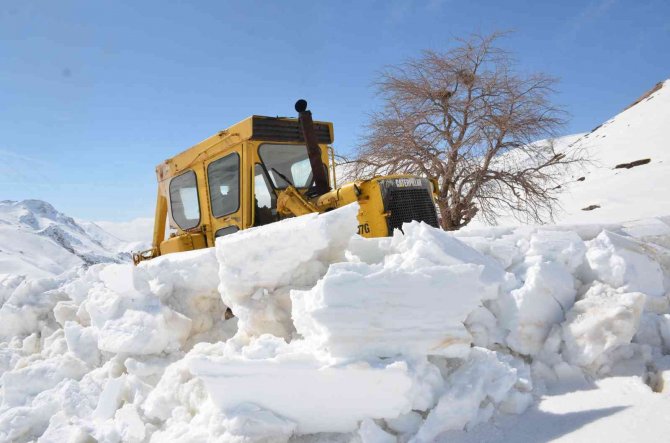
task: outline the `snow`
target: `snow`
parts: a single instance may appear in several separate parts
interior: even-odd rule
[[[621,389],[634,389],[623,419],[638,420],[636,410],[646,412],[650,401],[658,411],[669,410],[670,338],[668,224],[661,218],[632,223],[567,227],[480,228],[448,233],[417,223],[405,224],[403,232],[384,239],[366,239],[356,236],[356,206],[323,214],[301,217],[221,238],[216,248],[164,256],[134,267],[130,264],[97,264],[41,279],[10,275],[0,277],[0,365],[2,389],[0,441],[65,441],[90,437],[103,442],[238,441],[312,441],[421,442],[466,439],[473,435],[496,441],[492,428],[523,440],[527,427],[507,425],[533,419],[546,420],[551,438],[578,433],[544,409],[582,415],[572,396],[585,395],[585,404],[595,404],[594,424],[585,431],[593,439],[609,434],[599,423],[613,414],[600,413],[590,391],[606,391],[614,405],[622,401]],[[228,307],[238,316],[226,321]]]
[[[321,361],[311,353],[301,350],[299,346],[288,345],[281,339],[266,334],[253,343],[253,347],[273,347],[273,353],[263,349],[257,357],[246,347],[241,355],[235,352],[221,356],[203,358],[191,360],[190,371],[203,380],[216,405],[226,413],[236,414],[236,410],[246,404],[253,403],[295,423],[295,431],[302,434],[320,432],[347,432],[356,430],[361,418],[393,418],[412,409],[411,393],[414,381],[409,366],[403,361],[398,362],[380,361],[373,364],[358,362],[347,364],[332,364],[328,361]],[[326,414],[315,414],[314,411],[333,411]],[[271,342],[280,340],[279,346]]]
[[[663,190],[667,188],[667,178],[670,174],[670,152],[667,148],[667,123],[670,119],[670,80],[666,80],[653,89],[640,101],[624,110],[588,133],[570,135],[553,140],[555,147],[558,151],[575,151],[584,153],[591,161],[579,169],[572,169],[562,184],[558,202],[560,209],[555,215],[555,222],[563,224],[596,224],[619,223],[635,219],[646,219],[670,215],[670,202]],[[497,221],[502,225],[518,225],[520,221],[507,214]],[[651,162],[626,169],[615,166],[647,159]],[[591,210],[583,210],[593,205],[598,207]]]
[[[217,241],[216,250],[219,263],[220,291],[224,303],[229,306],[238,318],[240,331],[252,337],[268,333],[288,338],[293,330],[290,318],[290,304],[289,293],[291,289],[312,287],[323,275],[332,261],[341,260],[345,245],[352,236],[351,226],[356,224],[357,205],[338,209],[339,217],[320,217],[315,214],[289,219],[260,228],[246,230],[234,235],[222,237]]]
[[[130,259],[128,255],[117,252],[116,239],[93,224],[88,223],[80,224],[72,218],[61,213],[48,203],[38,200],[25,200],[20,202],[5,200],[0,202],[0,273],[23,275],[34,277],[53,277],[78,266],[87,266],[97,263],[119,262]]]
[[[592,246],[587,255],[589,265],[599,280],[616,287],[623,287],[629,290],[645,292],[649,297],[660,297],[664,295],[663,275],[659,264],[642,252],[644,245],[639,242],[611,232],[603,231],[597,238],[591,241]]]
[[[147,434],[146,414],[139,408],[169,365],[179,359],[197,342],[206,337],[214,341],[228,339],[235,331],[235,320],[224,320],[225,309],[217,290],[216,260],[213,249],[164,257],[135,268],[130,264],[100,264],[45,279],[3,278],[4,302],[0,310],[3,342],[0,347],[3,395],[0,410],[0,441],[27,441],[42,435],[43,441],[62,441],[77,435],[92,436],[100,441],[142,441]]]
[[[562,326],[562,337],[565,344],[564,355],[568,363],[597,370],[600,366],[610,360],[607,356],[608,352],[630,343],[639,325],[644,306],[645,295],[639,292],[631,293],[618,293],[600,283],[591,287],[581,300],[577,301],[569,312],[565,321]]]
[[[516,369],[500,360],[495,352],[485,349],[475,348],[466,362],[452,373],[446,380],[446,391],[439,400],[438,404],[428,415],[415,436],[410,441],[414,443],[431,442],[442,433],[449,430],[468,428],[480,423],[488,421],[491,417],[497,405],[507,398],[517,380]]]
[[[127,221],[104,221],[86,222],[98,227],[110,236],[110,234],[121,243],[114,245],[115,249],[122,252],[146,250],[150,248],[152,240],[154,224],[154,219],[151,217],[140,217]]]
[[[542,262],[531,265],[525,272],[525,280],[523,286],[504,295],[495,302],[500,312],[501,325],[510,331],[507,340],[508,346],[515,351],[527,355],[534,355],[539,351],[552,325],[563,320],[565,312],[569,309],[574,301],[576,293],[572,276],[558,262]]]
[[[392,435],[386,432],[371,419],[366,419],[361,422],[359,431],[359,435],[363,443],[393,443],[398,440]]]
[[[294,322],[299,333],[310,341],[314,347],[326,350],[335,357],[349,358],[368,355],[391,357],[398,355],[441,355],[455,357],[467,354],[470,347],[470,336],[462,322],[483,300],[497,297],[499,289],[505,282],[505,272],[498,263],[468,248],[444,232],[415,222],[405,226],[405,236],[398,231],[391,239],[366,240],[366,248],[349,254],[348,261],[331,265],[322,279],[310,291],[292,291],[291,296]],[[406,297],[408,286],[415,294],[410,298]],[[375,262],[376,257],[384,257],[380,262]],[[415,321],[421,317],[420,325]]]
[[[546,441],[566,443],[604,441],[615,443],[663,441],[663,436],[670,434],[670,421],[666,420],[669,409],[667,397],[654,393],[636,377],[610,377],[567,390],[563,388],[548,392],[541,397],[538,403],[521,416],[508,416],[494,422],[487,423],[473,429],[466,433],[452,432],[443,435],[440,440],[458,443],[482,443],[508,441],[523,443],[528,442]]]

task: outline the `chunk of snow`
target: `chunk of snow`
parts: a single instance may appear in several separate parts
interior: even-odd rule
[[[125,376],[120,376],[120,377],[109,379],[106,384],[99,398],[98,403],[93,415],[96,418],[104,420],[113,417],[121,402],[122,389],[124,388]]]
[[[596,370],[602,365],[612,365],[607,359],[607,353],[619,346],[630,343],[637,329],[644,306],[645,295],[640,293],[619,293],[601,284],[595,284],[587,292],[582,300],[577,301],[567,315],[566,320],[562,327],[562,335],[565,345],[563,354],[569,363]]]
[[[465,325],[472,338],[472,342],[475,346],[484,347],[492,347],[496,344],[500,344],[504,343],[504,334],[498,323],[498,321],[494,314],[487,308],[483,306],[479,306],[471,311],[465,321]]]
[[[396,443],[397,439],[393,436],[382,429],[371,419],[364,419],[361,424],[358,433],[361,439],[362,443]]]
[[[0,337],[6,337],[26,335],[39,329],[44,318],[50,315],[55,305],[66,297],[61,291],[55,291],[61,281],[55,278],[25,279],[21,281],[15,286],[12,284],[13,289],[0,308]]]
[[[311,344],[333,356],[346,358],[387,357],[398,355],[431,355],[464,356],[470,349],[470,335],[463,324],[469,313],[476,309],[484,299],[495,298],[504,282],[505,273],[498,263],[485,257],[446,233],[423,224],[413,223],[404,225],[404,235],[397,233],[390,244],[372,239],[364,241],[380,248],[386,248],[383,262],[370,264],[363,262],[336,263],[330,266],[325,276],[309,291],[292,291],[293,319],[298,332]]]
[[[508,396],[516,381],[516,370],[496,357],[496,353],[485,349],[475,348],[472,353],[470,359],[452,373],[446,380],[447,388],[436,406],[428,415],[424,423],[411,441],[415,443],[426,442],[433,442],[440,434],[449,430],[460,430],[489,419],[493,411],[493,404],[499,404]]]
[[[270,411],[264,409],[253,404],[242,404],[228,413],[224,422],[226,430],[226,436],[233,440],[270,442],[274,443],[287,442],[296,429],[296,424],[289,420],[277,416]]]
[[[219,263],[220,291],[223,301],[239,319],[239,330],[251,337],[267,333],[288,338],[293,330],[290,319],[290,308],[289,289],[294,288],[310,288],[326,272],[328,264],[341,259],[347,242],[356,233],[358,205],[352,204],[324,214],[310,214],[285,220],[258,228],[249,229],[217,239],[216,252]]]
[[[575,232],[565,231],[539,230],[531,236],[529,247],[526,256],[539,256],[544,261],[557,262],[563,264],[570,273],[574,273],[584,261],[587,248],[582,240]]]
[[[218,356],[194,358],[190,360],[190,371],[203,380],[214,401],[224,412],[231,411],[245,403],[253,403],[297,424],[297,433],[329,432],[349,432],[357,429],[358,422],[366,418],[395,417],[412,409],[414,383],[412,371],[405,361],[360,362],[337,364],[320,360],[298,343],[282,344],[279,338],[265,335],[257,339],[255,345],[271,349],[274,354],[271,358],[264,354],[255,359],[253,353],[246,355],[230,351]],[[328,409],[328,414],[314,413]]]
[[[64,326],[64,334],[68,349],[71,353],[86,363],[92,368],[99,366],[101,357],[98,347],[98,342],[96,333],[94,329],[90,327],[83,327],[79,324],[73,321],[68,321]]]
[[[145,425],[138,413],[136,407],[130,404],[126,404],[118,410],[117,410],[114,416],[114,421],[120,436],[124,443],[138,443],[143,442],[146,434]]]
[[[88,371],[84,362],[70,354],[63,354],[49,359],[38,361],[26,367],[5,372],[1,380],[3,388],[2,406],[18,406],[23,405],[38,394],[55,386],[64,379],[79,379]]]
[[[664,296],[663,275],[660,265],[645,254],[642,244],[632,239],[604,230],[598,237],[589,243],[589,248],[586,255],[591,268],[599,280],[615,288],[622,288],[627,291],[644,293],[652,298]]]
[[[218,289],[219,282],[218,269],[219,265],[213,248],[206,249],[162,256],[152,260],[143,262],[133,270],[132,282],[134,287],[143,294],[156,296],[161,303],[180,314],[190,319],[191,325],[189,334],[194,337],[190,342],[195,342],[205,339],[213,341],[227,339],[226,335],[217,334],[213,329],[220,329],[225,319],[226,306],[221,299]]]
[[[98,347],[103,351],[116,353],[139,354],[153,354],[178,350],[187,338],[191,327],[190,319],[163,305],[158,297],[144,295],[134,288],[132,282],[132,268],[128,265],[112,265],[105,270],[108,275],[114,273],[114,284],[107,285],[99,283],[92,288],[84,305],[98,336]],[[103,275],[102,278],[112,279]]]
[[[412,355],[436,354],[458,356],[468,352],[470,345],[470,336],[462,323],[470,312],[480,303],[480,298],[488,288],[481,282],[482,266],[476,265],[435,266],[408,272],[389,266],[347,263],[332,265],[323,279],[311,291],[293,291],[291,295],[294,321],[298,332],[318,348],[326,350],[332,355],[338,357],[364,357],[369,356],[388,357],[401,354]],[[413,287],[411,294],[406,285]]]
[[[563,265],[555,262],[541,262],[532,265],[527,269],[523,286],[508,293],[503,294],[497,301],[502,326],[510,331],[506,339],[508,346],[515,351],[527,355],[533,355],[539,352],[547,336],[552,325],[562,321],[565,313],[572,306],[576,293],[573,276],[569,273]]]
[[[394,418],[386,419],[385,421],[389,429],[398,434],[411,435],[415,434],[418,430],[423,422],[423,418],[417,411],[411,411]]]

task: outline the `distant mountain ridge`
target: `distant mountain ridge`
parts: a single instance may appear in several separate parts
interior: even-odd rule
[[[39,200],[29,200],[17,201],[5,200],[0,202],[0,274],[7,273],[21,274],[37,277],[56,275],[78,266],[88,266],[99,263],[116,263],[129,260],[129,254],[117,252],[123,242],[91,222],[79,223],[72,218],[58,211],[49,203]]]

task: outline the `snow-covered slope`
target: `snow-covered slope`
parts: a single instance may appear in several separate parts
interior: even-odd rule
[[[106,232],[123,241],[120,252],[137,251],[149,249],[151,245],[154,223],[154,218],[142,217],[125,222],[97,221],[94,223]],[[170,227],[166,227],[167,233]]]
[[[78,266],[89,266],[97,263],[120,262],[128,259],[128,255],[116,253],[120,241],[92,223],[81,224],[61,213],[48,203],[38,200],[10,201],[0,201],[0,274],[20,274],[32,277],[44,277],[57,275]]]
[[[667,194],[670,187],[670,112],[670,79],[658,84],[625,110],[588,133],[565,136],[555,140],[557,150],[570,149],[582,151],[592,161],[578,171],[573,171],[562,185],[563,191],[559,198],[559,209],[555,215],[556,222],[564,224],[611,223],[670,214],[670,198]],[[519,221],[511,217],[501,217],[497,223],[501,225],[520,225]]]
[[[121,246],[121,248],[125,245],[126,241],[118,237],[102,227],[98,223],[76,218],[75,221],[91,238],[101,244],[107,251],[117,251]],[[125,250],[117,252],[126,252]]]
[[[564,213],[558,215],[558,221],[565,223],[614,222],[636,218],[645,218],[660,215],[670,215],[670,198],[667,194],[670,187],[670,101],[670,79],[657,86],[628,108],[589,133],[584,135],[574,142],[573,148],[587,150],[594,162],[569,184],[561,199]]]

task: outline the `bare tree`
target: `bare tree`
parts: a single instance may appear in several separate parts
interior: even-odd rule
[[[509,53],[496,46],[500,33],[486,36],[476,35],[458,42],[457,46],[443,53],[427,51],[419,58],[385,70],[377,84],[378,90],[384,101],[383,108],[372,115],[363,141],[349,170],[359,177],[382,174],[409,173],[437,179],[439,184],[437,204],[443,229],[455,230],[469,223],[478,212],[485,221],[494,222],[502,213],[510,213],[521,220],[541,222],[553,219],[556,198],[567,167],[584,161],[578,152],[558,152],[552,142],[532,143],[540,139],[550,139],[563,124],[565,113],[550,102],[556,80],[544,74],[523,74],[515,72],[513,59]]]

